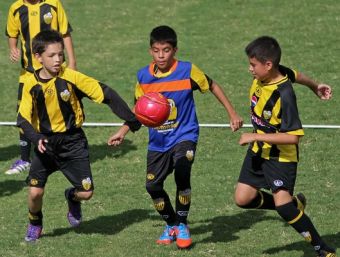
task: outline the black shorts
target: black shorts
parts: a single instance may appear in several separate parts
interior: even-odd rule
[[[27,180],[28,186],[43,188],[45,185],[49,176],[55,171],[60,170],[75,188],[80,191],[89,191],[93,190],[93,182],[90,165],[89,158],[88,143],[85,135],[82,129],[77,129],[73,131],[65,133],[57,133],[47,137],[48,141],[46,145],[46,152],[42,154],[35,148],[35,154],[32,161],[31,166]]]
[[[182,141],[169,150],[165,152],[148,151],[147,156],[147,171],[146,184],[152,183],[155,187],[159,189],[163,187],[164,182],[167,176],[172,173],[174,169],[177,162],[181,161],[181,169],[187,169],[182,172],[186,172],[190,173],[192,165],[193,164],[196,150],[196,143],[189,141]]]
[[[267,160],[260,157],[250,150],[248,150],[242,166],[238,182],[246,184],[254,187],[260,189],[260,188],[269,189],[273,192],[275,192],[281,189],[288,190],[292,196],[293,195],[296,178],[297,168],[297,162],[279,162],[275,160]]]

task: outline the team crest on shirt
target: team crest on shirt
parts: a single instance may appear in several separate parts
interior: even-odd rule
[[[43,18],[45,23],[47,24],[51,24],[53,16],[52,16],[51,12],[49,12],[45,14],[44,13]]]
[[[92,184],[91,178],[90,177],[86,177],[88,178],[82,180],[82,185],[85,190],[89,190],[91,188]]]
[[[271,118],[272,114],[272,112],[268,110],[269,111],[265,110],[263,112],[263,117],[267,120],[269,120]]]
[[[186,158],[190,161],[192,161],[194,157],[194,151],[192,150],[188,150],[186,153]]]
[[[64,91],[60,93],[60,95],[63,101],[67,102],[68,101],[69,101],[71,93],[70,95],[70,93],[66,88]]]
[[[259,87],[256,87],[255,91],[255,95],[258,97],[260,97],[262,93],[262,88],[258,86]]]

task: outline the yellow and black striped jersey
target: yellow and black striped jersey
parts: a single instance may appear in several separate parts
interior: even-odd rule
[[[22,97],[18,112],[17,125],[22,128],[32,142],[37,142],[40,138],[38,133],[44,134],[61,133],[73,130],[82,126],[85,118],[82,101],[83,96],[97,103],[104,103],[108,105],[116,115],[126,122],[132,131],[138,130],[141,125],[137,120],[125,101],[111,88],[90,77],[66,67],[62,67],[62,69],[58,76],[48,80],[44,80],[38,77],[39,71],[30,75],[24,83]]]
[[[31,4],[22,0],[18,0],[12,4],[9,10],[6,31],[6,35],[11,38],[20,38],[21,44],[21,52],[22,50],[21,59],[22,67],[31,72],[34,70],[41,68],[41,64],[36,60],[32,54],[32,40],[36,34],[40,32],[40,31],[53,29],[58,31],[63,35],[70,33],[72,29],[68,21],[64,8],[59,0],[43,0],[36,4]]]
[[[267,84],[265,84],[258,80],[254,79],[250,92],[251,119],[255,132],[260,134],[269,133],[286,133],[294,135],[303,136],[304,133],[301,122],[299,117],[295,94],[290,80],[286,76],[278,82]],[[251,146],[252,151],[260,155],[265,159],[274,159],[283,162],[298,162],[298,145],[284,144],[286,145],[275,145],[264,142],[259,142],[255,141]]]

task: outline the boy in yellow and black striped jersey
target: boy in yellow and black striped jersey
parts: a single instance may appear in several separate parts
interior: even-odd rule
[[[254,208],[276,210],[280,216],[309,242],[314,248],[318,257],[336,257],[335,250],[328,246],[321,238],[308,216],[304,213],[305,199],[304,194],[293,195],[296,177],[297,165],[299,158],[298,145],[300,137],[304,134],[297,107],[296,98],[291,81],[295,80],[296,73],[279,65],[281,56],[281,50],[277,41],[271,37],[263,36],[251,42],[245,50],[249,60],[249,70],[254,77],[250,92],[251,119],[254,129],[254,133],[243,133],[239,141],[239,145],[250,145],[243,163],[235,193],[235,203],[242,208],[250,209]],[[272,195],[259,189],[263,188],[272,190]]]
[[[15,63],[21,59],[22,70],[19,78],[18,101],[18,107],[22,96],[22,87],[24,80],[35,70],[41,68],[41,64],[34,58],[31,47],[33,38],[39,31],[54,29],[62,33],[68,59],[68,67],[76,70],[76,61],[72,42],[71,33],[72,29],[68,21],[64,8],[59,0],[16,0],[10,7],[8,15],[6,30],[6,35],[8,38],[8,42],[10,53],[10,60]],[[4,173],[8,174],[14,174],[29,170],[30,164],[30,157],[31,143],[21,131],[20,134],[20,159],[15,161],[9,170]],[[21,46],[21,50],[17,48],[19,39]]]
[[[43,225],[42,202],[45,185],[50,174],[58,170],[63,173],[73,186],[65,190],[65,196],[67,200],[69,209],[67,215],[68,220],[71,226],[79,226],[82,220],[81,205],[80,200],[89,200],[93,193],[93,182],[90,165],[87,139],[81,127],[85,117],[82,100],[85,97],[97,103],[103,103],[109,106],[113,112],[125,122],[121,129],[116,132],[115,139],[117,143],[123,141],[125,135],[128,130],[137,131],[141,126],[126,103],[113,89],[90,77],[62,65],[64,45],[62,36],[58,31],[40,31],[33,40],[32,48],[36,58],[42,64],[42,68],[37,70],[29,76],[24,82],[21,102],[18,110],[17,124],[24,132],[28,139],[36,145],[31,167],[27,179],[29,190],[28,195],[29,223],[25,240],[29,242],[35,241],[40,237]]]

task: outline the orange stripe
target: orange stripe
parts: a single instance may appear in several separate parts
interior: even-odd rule
[[[182,80],[165,82],[148,84],[141,84],[142,89],[144,93],[153,92],[161,92],[174,91],[187,90],[191,89],[191,86],[190,79],[185,79],[187,80]]]

